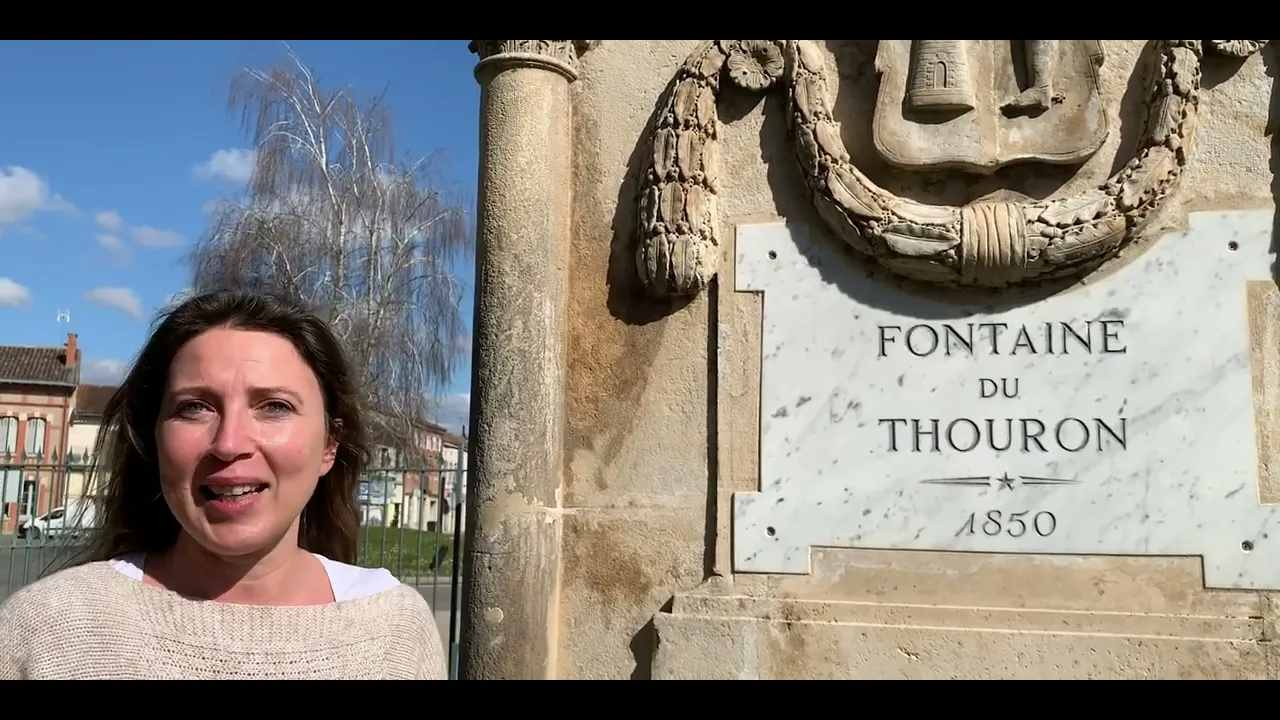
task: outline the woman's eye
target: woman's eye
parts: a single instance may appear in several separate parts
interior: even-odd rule
[[[274,415],[291,413],[293,409],[291,406],[281,401],[269,401],[262,406],[268,413]]]
[[[192,401],[186,401],[178,404],[175,409],[175,414],[180,416],[187,417],[194,416],[203,410],[203,404]]]

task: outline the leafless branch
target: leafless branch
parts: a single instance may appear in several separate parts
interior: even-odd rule
[[[242,286],[274,289],[305,300],[330,323],[359,367],[368,406],[380,426],[372,430],[412,453],[432,399],[448,389],[466,333],[459,307],[465,283],[452,274],[452,261],[472,250],[472,231],[463,205],[439,190],[430,157],[397,162],[389,114],[380,97],[361,103],[349,89],[328,90],[290,49],[287,62],[266,71],[247,69],[232,82],[228,107],[238,114],[255,147],[255,168],[241,202],[221,202],[190,258],[194,291]]]

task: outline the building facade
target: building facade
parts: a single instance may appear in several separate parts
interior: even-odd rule
[[[84,384],[77,388],[73,409],[68,429],[66,464],[66,497],[78,498],[96,495],[97,487],[89,478],[90,467],[95,457],[96,444],[105,406],[116,390],[117,386]]]
[[[387,527],[401,527],[417,530],[451,532],[457,515],[457,505],[452,498],[457,467],[465,467],[465,441],[436,424],[428,422],[414,423],[413,435],[414,453],[397,449],[396,433],[387,432],[375,413],[371,435],[373,442],[369,465],[359,491],[362,524]]]
[[[41,514],[61,503],[65,494],[66,474],[60,467],[67,455],[68,427],[80,378],[80,354],[74,334],[68,334],[65,346],[0,346],[0,531],[9,531],[23,518]]]

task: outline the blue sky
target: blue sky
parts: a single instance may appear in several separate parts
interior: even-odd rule
[[[190,284],[184,256],[207,225],[207,206],[235,184],[220,175],[233,174],[250,142],[226,108],[227,83],[240,67],[265,68],[284,55],[281,41],[7,41],[0,48],[0,216],[0,344],[61,345],[67,332],[76,332],[86,361],[85,382],[114,380],[143,343],[156,309]],[[348,86],[370,94],[384,91],[393,116],[398,150],[419,155],[444,152],[447,182],[474,208],[478,139],[479,88],[472,75],[475,60],[464,41],[286,41],[327,87]],[[451,396],[442,400],[439,419],[456,431],[465,420],[470,377],[469,353],[453,378]],[[474,269],[470,260],[458,269],[467,286],[462,312],[470,326]],[[59,325],[58,310],[70,310],[71,323]]]

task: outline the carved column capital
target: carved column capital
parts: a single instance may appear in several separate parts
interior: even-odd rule
[[[478,80],[482,73],[488,73],[516,67],[537,68],[553,71],[565,76],[570,82],[576,80],[578,73],[578,60],[581,55],[598,44],[600,40],[472,40],[468,49],[480,57],[475,71]]]

